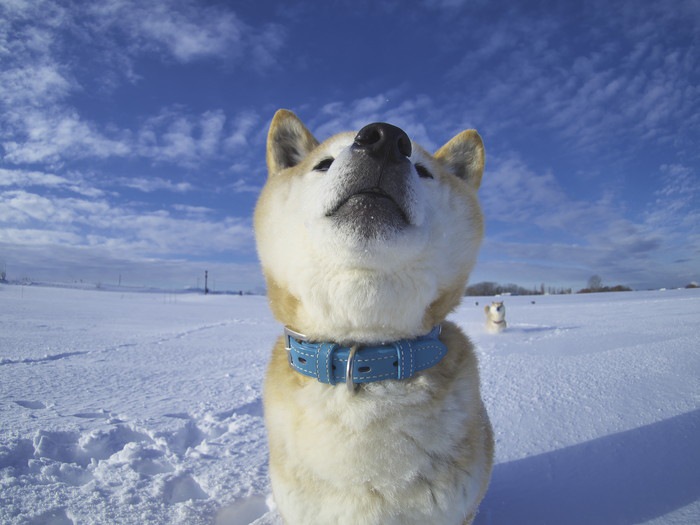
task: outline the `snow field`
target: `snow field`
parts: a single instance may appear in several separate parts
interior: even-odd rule
[[[497,462],[491,484],[476,524],[526,523],[531,524],[700,524],[700,302],[700,293],[685,290],[668,292],[642,292],[569,297],[507,298],[509,330],[499,335],[486,334],[475,325],[465,326],[481,351],[482,389],[496,432]],[[459,313],[465,313],[466,300]]]
[[[265,494],[268,488],[260,387],[267,355],[278,331],[263,297],[238,297],[115,293],[31,287],[1,287],[0,300],[0,523],[212,523],[221,509],[253,494]]]
[[[93,523],[256,525],[280,523],[268,504],[267,446],[262,419],[261,384],[271,346],[282,330],[270,315],[265,297],[110,292],[27,286],[0,286],[0,523],[66,525]],[[483,328],[483,307],[490,299],[468,297],[450,318],[462,326],[478,347],[484,397],[496,432],[497,460],[491,485],[477,518],[477,524],[700,524],[700,293],[696,290],[506,298],[508,330],[501,334],[487,334]]]

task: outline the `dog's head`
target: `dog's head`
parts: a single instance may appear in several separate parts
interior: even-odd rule
[[[483,173],[484,151],[480,136],[473,130],[461,132],[431,156],[398,127],[383,123],[368,124],[358,132],[340,133],[320,144],[293,113],[280,109],[273,118],[269,131],[267,149],[268,179],[256,207],[255,226],[258,249],[274,314],[284,323],[315,338],[362,342],[418,335],[442,320],[459,301],[477,254],[483,233],[482,217],[476,194]]]
[[[503,302],[498,302],[494,301],[489,305],[485,307],[486,314],[489,320],[496,322],[500,322],[504,320],[505,316],[505,306]]]

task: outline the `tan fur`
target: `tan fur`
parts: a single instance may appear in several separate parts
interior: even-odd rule
[[[470,340],[445,318],[460,301],[481,240],[483,224],[476,194],[484,166],[483,144],[473,129],[457,135],[432,157],[415,143],[410,160],[428,166],[435,179],[425,181],[412,172],[408,175],[416,221],[405,231],[374,240],[359,239],[350,231],[327,225],[328,219],[313,207],[331,194],[340,172],[317,173],[312,168],[325,157],[335,157],[338,171],[352,169],[352,159],[342,164],[355,134],[340,134],[320,144],[292,113],[281,109],[273,118],[268,138],[268,180],[256,207],[255,229],[272,312],[280,322],[317,340],[372,344],[425,334],[433,326],[442,322],[441,340],[449,349],[441,363],[405,381],[384,381],[362,385],[354,395],[342,385],[330,386],[295,372],[289,365],[282,337],[275,345],[265,381],[264,403],[270,450],[270,470],[273,492],[280,514],[288,525],[341,524],[363,525],[470,524],[488,485],[493,459],[493,434],[479,391],[478,363]]]

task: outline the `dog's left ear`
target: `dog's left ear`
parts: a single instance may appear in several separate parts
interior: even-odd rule
[[[272,120],[268,134],[267,143],[267,162],[269,174],[271,175],[287,168],[294,166],[303,160],[319,143],[294,113],[284,109],[280,109],[275,114]]]
[[[485,163],[485,153],[482,139],[478,133],[474,130],[466,130],[454,137],[437,151],[433,156],[441,162],[455,175],[467,181],[474,189],[478,189],[480,185]]]

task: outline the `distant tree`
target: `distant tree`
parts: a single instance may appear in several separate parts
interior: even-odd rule
[[[604,287],[603,290],[606,291],[617,292],[621,292],[632,291],[632,289],[626,286],[622,285],[617,285],[613,287]]]
[[[468,287],[465,292],[465,295],[472,296],[490,296],[496,294],[497,284],[493,282],[480,282],[482,283],[477,283]]]
[[[596,291],[602,289],[602,278],[598,275],[597,274],[592,276],[588,279],[588,283],[587,288],[592,291]]]

